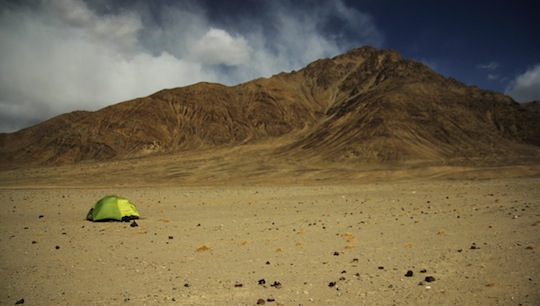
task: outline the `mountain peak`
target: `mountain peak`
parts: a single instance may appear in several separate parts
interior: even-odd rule
[[[186,152],[261,144],[279,140],[279,145],[266,151],[269,157],[298,158],[336,163],[378,164],[383,163],[459,163],[487,158],[500,161],[527,156],[537,160],[539,155],[540,135],[540,116],[534,107],[522,107],[510,98],[499,93],[466,86],[458,81],[437,74],[424,64],[405,59],[395,50],[379,50],[370,46],[364,46],[335,57],[317,60],[297,72],[277,75],[268,79],[259,79],[232,87],[204,82],[185,87],[163,90],[147,97],[116,104],[97,111],[67,114],[18,132],[0,135],[0,167],[7,168],[33,164],[46,165],[122,159],[168,153],[180,154]]]

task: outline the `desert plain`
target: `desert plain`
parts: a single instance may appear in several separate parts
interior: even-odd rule
[[[445,168],[420,175],[412,170],[366,174],[362,176],[330,176],[325,180],[314,179],[325,175],[298,175],[299,180],[292,179],[292,173],[241,180],[225,179],[214,182],[204,177],[175,176],[168,182],[145,183],[136,178],[136,172],[122,183],[110,176],[88,175],[87,180],[79,180],[95,166],[77,169],[35,170],[3,172],[0,193],[0,305],[262,305],[538,305],[540,301],[540,180],[537,167],[452,172]],[[135,204],[142,218],[133,222],[89,222],[84,217],[94,202],[110,193],[125,197]]]

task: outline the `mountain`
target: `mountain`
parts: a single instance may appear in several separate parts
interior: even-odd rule
[[[301,70],[258,79],[232,87],[210,83],[202,83],[180,88],[163,90],[149,96],[113,105],[94,112],[79,111],[58,116],[40,124],[10,134],[0,134],[0,168],[5,169],[38,165],[42,166],[130,159],[167,154],[242,147],[273,142],[263,153],[274,158],[309,160],[327,163],[368,164],[423,164],[508,163],[518,160],[540,161],[540,116],[537,105],[524,107],[503,94],[465,85],[456,80],[439,75],[423,64],[402,58],[395,50],[379,50],[366,46],[329,59],[317,60]]]

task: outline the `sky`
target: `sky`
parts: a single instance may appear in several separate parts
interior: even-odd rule
[[[95,111],[109,105],[149,95],[162,89],[186,86],[203,81],[234,85],[257,78],[300,69],[317,59],[331,57],[365,45],[397,50],[404,58],[422,62],[444,76],[454,78],[466,84],[507,94],[519,103],[540,100],[540,25],[538,1],[461,0],[350,0],[175,0],[0,0],[0,132],[12,132],[41,122],[61,114],[77,110]]]

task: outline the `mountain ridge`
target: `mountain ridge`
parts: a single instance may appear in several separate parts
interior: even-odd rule
[[[94,112],[78,111],[62,115],[14,133],[0,134],[0,169],[42,165],[60,165],[96,161],[119,160],[165,153],[177,153],[259,143],[278,138],[282,140],[278,146],[266,152],[270,156],[305,158],[334,163],[404,163],[428,161],[446,164],[488,158],[495,160],[518,160],[522,157],[538,160],[540,149],[540,117],[537,108],[522,106],[503,94],[481,89],[438,74],[424,64],[405,59],[397,52],[365,46],[331,58],[317,60],[302,69],[232,86],[203,82],[184,87],[162,90],[148,96],[115,104]]]

